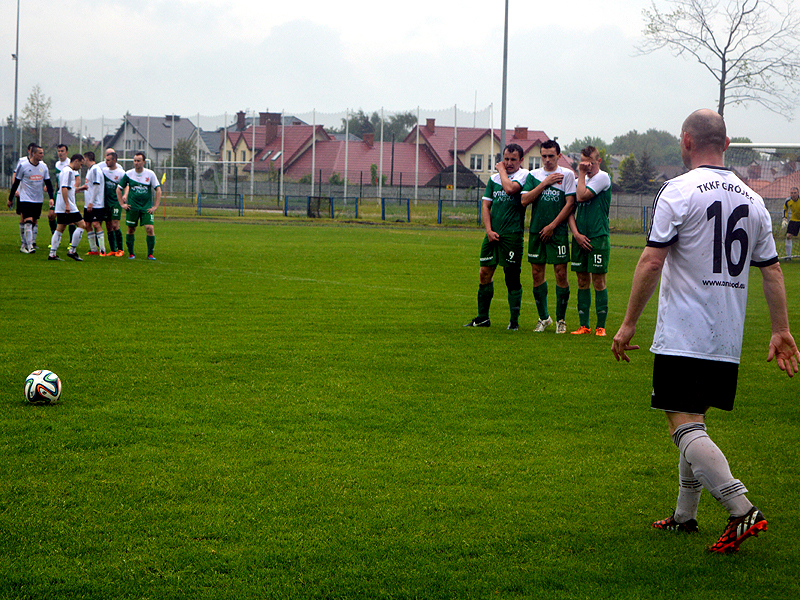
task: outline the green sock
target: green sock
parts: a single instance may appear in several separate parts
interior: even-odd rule
[[[123,238],[122,233],[120,229],[114,231],[114,233],[116,240],[116,246],[118,251],[123,249]]]
[[[155,235],[151,236],[147,235],[146,238],[147,245],[148,255],[153,255],[154,251],[155,243]]]
[[[489,312],[494,292],[493,282],[486,284],[479,284],[478,297],[478,317],[485,318],[489,318]]]
[[[108,232],[108,237],[107,235],[109,246],[109,252],[113,254],[116,250],[116,238],[114,234],[113,230],[109,231]]]
[[[540,285],[533,288],[533,292],[538,314],[540,319],[545,320],[549,317],[547,302],[548,286],[546,281]]]
[[[556,288],[556,320],[558,321],[565,320],[570,294],[570,290],[569,286],[563,288],[558,286]]]
[[[589,314],[591,303],[591,289],[578,289],[578,312],[580,325],[589,328]]]
[[[608,310],[608,293],[606,288],[605,290],[595,292],[595,304],[597,316],[597,327],[605,328],[606,321]]]
[[[508,290],[508,299],[510,311],[510,323],[518,324],[519,317],[521,309],[521,302],[524,289],[520,288],[517,290]]]
[[[130,255],[134,255],[134,244],[135,238],[134,234],[126,234],[126,244]]]

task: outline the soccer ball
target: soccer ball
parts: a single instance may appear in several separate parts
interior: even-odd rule
[[[62,384],[58,376],[54,373],[48,370],[36,370],[27,377],[25,383],[25,397],[29,403],[38,405],[43,404],[48,404],[59,399],[62,391]]]

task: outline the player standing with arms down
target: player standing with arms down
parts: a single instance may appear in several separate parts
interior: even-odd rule
[[[600,169],[600,154],[594,146],[588,146],[581,150],[577,187],[577,203],[575,213],[569,217],[569,225],[573,235],[571,268],[576,273],[578,284],[578,308],[580,327],[572,334],[590,334],[589,317],[591,302],[590,283],[595,289],[595,309],[597,317],[595,335],[606,336],[605,326],[608,310],[608,298],[606,279],[610,259],[609,214],[612,187],[609,175]]]
[[[680,141],[683,160],[689,172],[665,183],[655,198],[652,223],[646,246],[637,265],[625,318],[613,341],[612,350],[617,360],[629,361],[626,351],[639,348],[630,345],[638,319],[661,279],[657,323],[651,350],[654,354],[652,407],[666,412],[670,433],[679,450],[679,492],[674,515],[652,524],[655,528],[691,532],[697,531],[696,517],[702,486],[730,512],[728,523],[719,540],[708,551],[734,553],[745,539],[767,529],[767,519],[748,501],[744,484],[732,475],[726,458],[706,433],[705,414],[710,406],[732,411],[736,389],[746,307],[749,266],[760,267],[763,279],[763,289],[769,309],[772,331],[768,354],[791,377],[797,372],[800,353],[790,332],[783,278],[773,237],[771,219],[762,199],[723,165],[723,153],[730,142],[722,117],[712,110],[698,110],[683,122]]]
[[[98,255],[105,256],[106,252],[102,224],[105,219],[104,191],[104,179],[100,165],[95,162],[95,156],[93,152],[89,151],[84,154],[84,163],[88,168],[86,176],[86,188],[84,194],[84,219],[87,237],[90,245],[89,255]]]
[[[120,206],[126,210],[126,222],[127,228],[126,243],[129,254],[129,259],[135,259],[134,247],[136,226],[140,223],[145,226],[147,244],[148,260],[156,260],[153,254],[155,245],[154,226],[154,215],[160,203],[161,195],[161,189],[160,184],[154,172],[144,167],[145,161],[145,156],[144,152],[139,151],[134,154],[134,168],[127,171],[117,187],[117,195]]]
[[[15,177],[9,194],[8,207],[12,206],[18,188],[20,192],[17,208],[21,218],[23,241],[20,251],[27,254],[34,253],[35,236],[36,226],[41,215],[43,200],[43,191],[45,187],[51,202],[55,196],[47,165],[43,161],[44,149],[34,144],[30,151],[30,156],[28,160],[20,160],[14,173]]]
[[[19,225],[21,245],[20,250],[21,253],[27,253],[27,245],[25,233],[25,225],[21,213],[21,209],[19,202],[20,193],[18,189],[15,193],[17,200],[16,214],[20,215],[20,220]],[[38,145],[35,143],[29,143],[27,147],[27,155],[23,157],[20,157],[12,173],[12,186],[16,178],[16,171],[20,165],[29,162],[31,158],[33,150]],[[38,232],[38,225],[33,226],[33,237],[34,241],[33,248],[36,249],[36,240]]]
[[[785,252],[787,260],[791,260],[793,245],[793,239],[800,234],[800,191],[797,186],[790,189],[790,197],[786,200],[784,208],[784,224],[787,229],[786,233]]]
[[[63,233],[69,225],[77,226],[71,236],[71,242],[67,253],[68,257],[76,261],[83,261],[76,252],[85,228],[85,223],[76,205],[75,196],[76,192],[85,190],[86,186],[78,186],[79,171],[83,163],[83,155],[75,154],[70,158],[70,163],[61,170],[59,177],[60,192],[55,203],[55,210],[57,221],[56,229],[52,237],[48,260],[61,261],[56,252],[61,242]]]
[[[56,182],[60,184],[60,175],[64,168],[69,167],[71,160],[68,155],[68,146],[64,144],[58,144],[57,149],[58,160],[54,166],[56,173]],[[57,224],[55,207],[51,205],[48,216],[51,232],[55,232]],[[75,227],[74,223],[70,223],[69,228],[70,237],[74,235]],[[78,172],[75,182],[76,187],[80,185],[80,175]],[[56,194],[60,197],[60,187]]]
[[[104,179],[104,201],[106,209],[106,229],[111,251],[106,255],[120,257],[124,255],[122,234],[120,230],[120,220],[122,211],[117,194],[117,186],[126,173],[117,163],[117,154],[112,147],[105,150],[105,165],[101,167]]]
[[[565,319],[569,297],[569,283],[567,277],[567,264],[570,259],[567,220],[574,208],[576,193],[575,176],[573,172],[558,165],[561,153],[559,144],[553,140],[548,140],[541,144],[541,154],[544,166],[531,172],[528,176],[522,197],[523,207],[534,202],[530,225],[528,260],[532,265],[533,291],[539,317],[534,332],[543,332],[552,322],[547,305],[548,290],[545,267],[546,263],[553,264],[556,281],[556,334],[566,334]]]
[[[521,192],[529,171],[520,168],[524,150],[517,144],[509,144],[504,150],[502,162],[497,163],[497,173],[491,176],[482,199],[482,219],[486,232],[481,248],[478,299],[478,316],[472,319],[465,327],[490,327],[489,312],[494,292],[493,275],[498,265],[503,266],[510,310],[509,330],[519,330],[518,321],[521,307],[522,289],[520,278],[524,236],[524,224],[525,210],[521,202]]]

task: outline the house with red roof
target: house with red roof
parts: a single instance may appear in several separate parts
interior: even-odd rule
[[[249,173],[252,165],[256,173],[276,173],[283,166],[287,180],[298,180],[313,173],[315,181],[328,182],[331,178],[346,179],[351,183],[374,184],[371,172],[381,170],[387,185],[415,185],[415,178],[420,185],[438,185],[452,183],[453,164],[457,165],[460,173],[467,169],[472,172],[457,177],[459,187],[484,185],[493,172],[500,150],[500,131],[486,128],[437,127],[434,119],[428,119],[425,126],[419,127],[419,150],[417,146],[417,126],[400,142],[376,142],[374,134],[366,134],[361,140],[328,134],[321,125],[293,124],[282,123],[280,113],[259,113],[258,125],[247,126],[240,117],[240,127],[224,131],[222,158],[230,163],[229,172],[233,174],[233,164],[237,163],[238,173]],[[519,144],[523,149],[523,168],[535,169],[541,166],[540,145],[549,138],[543,131],[530,131],[523,126],[507,131],[506,142]],[[570,169],[570,162],[563,156],[560,164]]]

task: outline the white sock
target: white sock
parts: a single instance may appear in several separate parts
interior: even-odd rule
[[[673,435],[673,439],[691,468],[694,475],[713,496],[735,517],[744,515],[752,506],[744,494],[748,491],[742,482],[733,478],[727,460],[724,455],[708,435],[704,423],[694,422],[683,424],[676,429]]]
[[[792,255],[792,251],[793,241],[792,239],[786,239],[785,244],[785,252],[786,256],[790,256]]]
[[[33,243],[33,227],[32,223],[28,222],[29,223],[25,223],[24,230],[24,243],[28,248],[32,247]]]
[[[58,247],[59,247],[62,237],[62,233],[57,230],[53,233],[51,240],[50,256],[56,256]]]
[[[70,253],[75,253],[80,242],[84,231],[81,227],[76,227],[75,231],[72,236],[71,243],[69,250]]]
[[[33,243],[35,243],[38,236],[38,224],[33,224]]]
[[[695,477],[691,467],[681,452],[679,464],[679,489],[677,502],[674,517],[677,522],[684,523],[691,519],[696,519],[699,502],[701,497],[702,487],[702,483]]]
[[[101,254],[106,254],[105,241],[104,232],[101,230],[96,232],[97,244],[100,250],[99,250]]]
[[[25,226],[24,222],[19,224],[20,234],[21,244],[25,245],[26,244],[25,231]]]
[[[96,239],[95,235],[93,230],[88,230],[87,233],[87,237],[89,244],[91,252],[96,252],[98,251]]]

